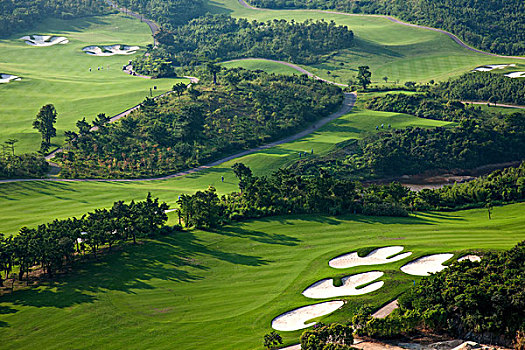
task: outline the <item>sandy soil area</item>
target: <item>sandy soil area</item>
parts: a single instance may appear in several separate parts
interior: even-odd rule
[[[37,46],[41,47],[52,46],[58,44],[65,44],[69,43],[69,40],[65,37],[61,36],[39,35],[28,35],[30,36],[25,36],[20,38],[20,39],[25,41],[26,44],[33,46]]]
[[[454,256],[450,253],[445,253],[443,254],[438,254],[426,256],[417,259],[401,267],[401,271],[408,274],[412,275],[421,276],[428,276],[432,273],[438,272],[448,267],[442,264]]]
[[[282,314],[273,319],[271,327],[278,331],[293,331],[303,329],[315,325],[316,322],[305,323],[306,321],[332,313],[343,306],[344,302],[340,300],[325,302],[306,306],[295,309]]]
[[[371,282],[383,276],[385,273],[378,271],[372,271],[370,272],[362,273],[345,277],[341,279],[342,285],[338,287],[334,286],[334,279],[324,279],[313,284],[303,291],[302,294],[308,298],[323,299],[345,296],[352,296],[370,293],[379,289],[384,285],[383,281],[376,282],[368,285],[362,288],[357,288]]]
[[[331,267],[340,269],[366,265],[374,265],[390,263],[404,259],[412,254],[411,252],[407,252],[397,255],[399,253],[405,248],[402,246],[391,246],[389,247],[384,247],[376,249],[371,252],[365,257],[359,257],[358,253],[356,252],[349,253],[335,258],[329,261],[329,266]]]

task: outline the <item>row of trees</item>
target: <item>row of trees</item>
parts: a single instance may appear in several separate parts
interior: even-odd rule
[[[132,10],[142,15],[159,23],[164,27],[169,28],[173,28],[177,26],[185,24],[192,19],[204,15],[207,11],[204,0],[117,0],[118,5]]]
[[[502,74],[486,72],[471,72],[445,82],[440,83],[430,90],[434,94],[450,100],[475,101],[487,101],[493,103],[506,103],[520,105],[525,105],[525,79],[515,79],[506,77]]]
[[[97,15],[109,13],[109,8],[103,0],[0,0],[0,36],[5,36],[31,28],[43,20],[50,17],[66,19],[71,19],[83,16]]]
[[[147,99],[139,110],[116,123],[108,124],[102,119],[97,124],[98,130],[90,132],[91,125],[83,119],[77,123],[78,132],[69,132],[67,149],[54,159],[63,165],[61,175],[65,177],[133,177],[161,175],[193,167],[229,154],[287,136],[318,120],[338,108],[343,98],[340,88],[302,76],[289,76],[275,75],[238,69],[222,72],[219,66],[211,64],[207,73],[208,81],[203,73],[202,85],[193,85],[189,90],[180,84],[174,87],[175,93],[158,100]]]
[[[163,29],[155,36],[160,45],[159,48],[151,51],[149,56],[139,57],[133,61],[134,68],[141,73],[150,75],[151,71],[144,70],[145,65],[141,60],[145,60],[151,65],[157,61],[157,66],[163,64],[170,66],[184,66],[200,61],[204,58],[211,60],[225,60],[249,57],[256,57],[283,60],[303,64],[309,64],[321,62],[324,56],[335,51],[350,47],[354,44],[353,33],[348,27],[337,25],[333,22],[315,21],[308,20],[300,23],[294,21],[276,20],[265,22],[249,21],[245,19],[236,19],[226,15],[210,15],[194,19],[185,25],[177,27],[170,31]]]
[[[213,187],[197,192],[192,195],[182,195],[178,201],[179,223],[187,227],[211,228],[220,226],[232,221],[276,215],[311,213],[335,215],[350,213],[362,213],[366,215],[397,216],[407,216],[410,211],[427,210],[459,209],[521,201],[525,199],[525,162],[516,168],[510,168],[496,171],[487,176],[468,183],[458,184],[437,189],[426,189],[415,192],[395,182],[388,185],[374,185],[364,186],[358,182],[333,177],[321,168],[316,176],[303,176],[282,168],[269,176],[255,177],[249,168],[241,163],[237,163],[232,167],[239,181],[239,191],[219,197]]]
[[[159,203],[158,199],[153,199],[149,193],[146,200],[127,204],[122,201],[115,202],[110,209],[98,209],[83,216],[79,219],[75,218],[62,220],[55,220],[50,223],[39,225],[36,229],[23,227],[17,235],[6,237],[0,233],[0,287],[3,283],[3,280],[7,279],[11,272],[18,271],[18,279],[28,278],[32,270],[40,268],[49,276],[65,268],[77,255],[89,253],[96,257],[101,247],[106,245],[110,249],[115,244],[128,241],[136,242],[138,238],[146,237],[156,234],[162,227],[167,219],[165,212],[168,208],[167,204]]]
[[[445,270],[426,278],[399,298],[399,309],[384,319],[376,319],[370,316],[371,310],[366,308],[354,316],[353,321],[359,335],[387,338],[411,333],[422,328],[436,332],[446,332],[454,336],[464,338],[510,346],[514,340],[523,342],[523,333],[525,329],[525,296],[524,292],[525,280],[525,240],[510,250],[496,253],[486,253],[479,263],[467,261],[454,264]]]
[[[255,6],[269,8],[295,8],[330,9],[352,13],[363,13],[392,15],[409,22],[441,28],[453,33],[472,45],[482,49],[497,53],[511,55],[523,55],[525,51],[525,21],[522,17],[525,13],[525,3],[520,0],[493,0],[489,2],[483,1],[459,0],[424,0],[407,2],[403,0],[251,0],[248,2]]]

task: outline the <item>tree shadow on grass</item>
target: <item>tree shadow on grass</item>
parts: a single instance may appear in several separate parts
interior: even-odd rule
[[[6,305],[0,305],[0,316],[3,315],[15,313],[18,311]],[[5,327],[9,327],[9,325],[8,323],[4,321],[0,321],[0,328]]]
[[[53,196],[56,196],[57,191],[78,192],[70,183],[53,181],[47,181],[43,180],[41,181],[19,182],[0,184],[0,198],[8,200],[20,200],[20,196],[32,197],[36,193]]]
[[[270,233],[252,230],[248,230],[238,226],[229,226],[231,227],[222,228],[213,232],[223,235],[233,237],[247,238],[254,241],[267,244],[273,244],[289,246],[296,246],[302,240],[282,234]]]
[[[169,281],[175,283],[191,283],[204,279],[202,272],[210,270],[202,261],[207,261],[209,257],[235,264],[254,266],[264,265],[269,262],[259,257],[227,252],[211,248],[194,236],[193,232],[185,232],[155,240],[142,242],[136,245],[127,244],[97,259],[90,256],[75,262],[70,272],[50,280],[42,281],[39,286],[17,291],[11,294],[2,296],[2,302],[21,306],[67,308],[76,305],[95,302],[98,298],[97,294],[109,291],[116,291],[128,294],[135,294],[142,290],[153,290],[159,288],[151,281],[158,280]]]

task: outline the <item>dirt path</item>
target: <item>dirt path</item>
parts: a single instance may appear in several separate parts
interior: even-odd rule
[[[345,97],[340,109],[336,112],[318,121],[307,129],[296,134],[283,139],[254,148],[231,155],[205,165],[162,177],[135,179],[64,179],[54,178],[32,179],[14,179],[0,180],[0,183],[39,181],[79,182],[91,182],[95,181],[102,182],[129,182],[148,181],[165,180],[184,176],[204,170],[221,164],[231,160],[286,143],[294,141],[304,137],[318,130],[328,123],[350,112],[354,105],[357,97],[356,93],[345,93]],[[127,115],[139,107],[136,106],[112,118],[111,120],[117,120]],[[51,154],[47,156],[51,159],[53,154],[60,150],[56,150]]]
[[[521,60],[525,60],[525,57],[513,56],[508,56],[500,55],[479,50],[470,46],[465,43],[455,35],[451,33],[441,29],[425,26],[409,23],[400,20],[391,16],[385,15],[376,15],[358,14],[354,14],[336,11],[322,10],[300,9],[287,9],[287,11],[306,11],[320,13],[335,14],[347,16],[366,16],[373,17],[384,18],[396,23],[406,26],[417,28],[425,29],[445,34],[453,40],[462,47],[471,51],[486,55],[503,58],[517,59]],[[275,9],[257,8],[250,5],[244,0],[239,0],[240,5],[246,8],[254,10],[263,11],[280,11]]]

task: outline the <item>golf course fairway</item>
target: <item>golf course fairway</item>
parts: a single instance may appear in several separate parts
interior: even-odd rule
[[[129,75],[122,71],[122,66],[137,55],[143,54],[147,44],[152,44],[151,32],[148,26],[136,19],[122,15],[108,15],[70,20],[48,19],[31,31],[18,33],[0,41],[0,72],[19,76],[22,80],[0,85],[0,94],[2,101],[0,112],[0,143],[10,139],[18,139],[15,152],[20,153],[36,151],[40,148],[40,134],[32,126],[32,122],[41,107],[46,104],[54,104],[58,114],[56,126],[58,136],[52,140],[54,146],[61,146],[64,141],[64,130],[76,130],[75,123],[84,117],[90,122],[101,112],[111,117],[143,101],[145,97],[152,95],[158,95],[171,89],[174,84],[180,81],[188,82],[188,79],[157,79],[153,80]],[[87,46],[117,44],[140,46],[141,50],[134,55],[118,55],[107,57],[88,56],[82,49]],[[20,39],[23,35],[43,34],[67,37],[68,44],[41,47],[30,46]]]
[[[342,254],[364,248],[401,245],[413,253],[409,258],[388,264],[374,266],[373,270],[383,271],[385,285],[379,290],[365,295],[337,298],[348,301],[344,307],[322,321],[346,321],[358,307],[366,304],[378,308],[412,286],[420,277],[406,275],[398,269],[408,262],[424,255],[454,252],[454,257],[447,264],[466,253],[510,248],[525,237],[524,203],[495,208],[490,221],[485,209],[443,213],[419,213],[408,218],[392,218],[352,215],[337,217],[306,215],[269,218],[232,225],[213,232],[195,230],[175,234],[155,240],[148,240],[136,246],[128,245],[107,256],[75,264],[74,271],[51,282],[44,282],[38,287],[3,296],[0,305],[0,335],[3,349],[19,349],[33,343],[48,349],[77,348],[103,348],[108,343],[113,348],[140,349],[260,349],[263,335],[270,331],[272,318],[295,308],[320,302],[300,295],[304,289],[320,279],[340,277],[372,270],[367,266],[337,270],[329,267],[328,261]],[[287,344],[296,343],[301,331],[281,332]]]

